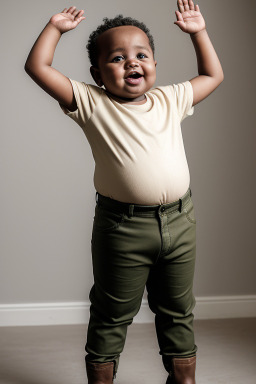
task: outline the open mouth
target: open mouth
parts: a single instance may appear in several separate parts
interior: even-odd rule
[[[131,78],[136,79],[143,77],[142,76],[140,73],[134,72],[130,74],[129,75],[127,78]]]
[[[136,72],[134,72],[130,74],[129,73],[128,77],[125,78],[125,81],[129,84],[134,85],[138,85],[142,81],[143,77],[140,73]]]
[[[137,79],[141,77],[142,77],[142,75],[138,73],[134,73],[130,75],[127,77]]]

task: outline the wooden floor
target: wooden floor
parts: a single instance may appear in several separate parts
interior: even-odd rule
[[[66,325],[62,326],[8,327],[0,327],[0,384],[87,384],[84,361],[84,346],[86,339],[87,325]],[[235,319],[195,321],[196,343],[198,347],[197,370],[197,384],[256,384],[256,318],[248,319]],[[116,379],[114,384],[165,384],[167,373],[163,367],[158,348],[154,324],[132,324],[128,329],[125,347],[120,359],[119,368]]]

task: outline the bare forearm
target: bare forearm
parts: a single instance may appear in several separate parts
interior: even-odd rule
[[[70,111],[75,111],[77,107],[76,101],[73,92],[72,86],[69,78],[56,69],[52,67],[53,59],[56,47],[62,34],[74,29],[75,29],[80,22],[86,18],[82,16],[85,10],[77,10],[75,6],[64,8],[63,11],[52,16],[34,44],[29,54],[24,68],[27,74],[44,90]]]
[[[203,75],[218,79],[222,81],[224,76],[221,64],[218,57],[216,52],[207,33],[206,28],[198,33],[192,34],[190,36],[194,46],[197,58],[198,70],[199,75]]]
[[[53,59],[55,50],[58,43],[61,37],[60,31],[53,25],[49,22],[45,27],[37,39],[32,48],[28,56],[27,60],[24,67],[28,70],[35,71],[35,70],[45,66],[51,66]]]
[[[195,6],[193,0],[178,0],[178,7],[179,11],[175,11],[176,15],[177,21],[173,22],[184,32],[189,33],[194,46],[197,58],[198,70],[198,76],[190,80],[190,82],[193,88],[193,105],[195,105],[210,95],[220,84],[224,78],[223,71],[220,62],[206,30],[206,23],[200,11],[198,3]]]

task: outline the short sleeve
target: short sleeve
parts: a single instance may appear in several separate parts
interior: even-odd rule
[[[82,129],[86,123],[90,118],[97,103],[102,93],[102,89],[98,87],[92,85],[86,84],[83,82],[76,81],[69,78],[73,89],[73,93],[77,104],[77,109],[74,111],[70,111],[65,107],[59,103],[60,106],[63,112],[77,123]]]
[[[189,82],[191,81],[187,81],[182,83],[176,84],[173,85],[174,97],[175,104],[177,109],[177,113],[180,119],[180,121],[184,120],[187,116],[189,116],[193,115],[194,111],[193,102],[193,91],[192,84]]]

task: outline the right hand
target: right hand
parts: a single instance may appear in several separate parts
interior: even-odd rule
[[[77,27],[77,26],[81,21],[85,19],[85,17],[82,17],[84,10],[77,10],[75,6],[73,6],[69,8],[65,8],[62,12],[52,16],[49,22],[57,28],[61,34],[62,34]]]

